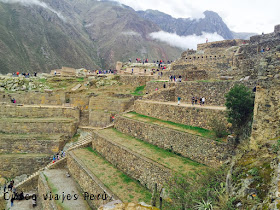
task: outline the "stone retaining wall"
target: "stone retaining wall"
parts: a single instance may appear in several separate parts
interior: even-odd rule
[[[151,93],[155,91],[156,91],[157,88],[159,90],[164,89],[163,86],[165,83],[166,87],[166,88],[170,88],[175,86],[175,83],[172,83],[168,82],[169,80],[165,82],[157,81],[159,82],[155,81],[147,82],[145,89],[145,92],[150,94]]]
[[[77,126],[77,125],[78,124],[73,121],[69,120],[65,121],[66,120],[51,122],[53,121],[38,121],[34,120],[30,121],[28,119],[24,120],[19,120],[11,118],[7,119],[9,120],[4,120],[6,119],[0,121],[0,132],[7,133],[12,133],[16,134],[25,133],[47,133],[52,134],[61,133],[66,135],[67,136],[71,137],[75,134]]]
[[[69,152],[68,156],[67,157],[67,164],[69,171],[84,192],[89,192],[87,193],[97,195],[99,194],[103,195],[105,192],[110,199],[112,196],[112,200],[120,200],[117,196],[113,194],[110,189],[109,189],[91,172],[87,169],[84,165],[73,153],[74,152]],[[101,199],[98,200],[96,199],[92,200],[88,200],[89,205],[94,207],[96,208],[109,202],[111,200],[109,199],[105,200]]]
[[[48,193],[52,192],[51,191],[50,187],[49,187],[45,177],[44,176],[42,172],[41,172],[39,176],[38,183],[38,191],[39,197],[38,195],[39,202],[42,206],[42,209],[47,210],[56,210],[58,209],[56,205],[54,200],[47,199],[45,200],[42,195]]]
[[[171,170],[160,164],[155,162],[152,160],[140,155],[137,153],[129,150],[121,145],[118,144],[107,139],[94,131],[93,136],[92,147],[105,158],[119,169],[133,178],[139,181],[142,185],[147,187],[149,189],[153,191],[154,183],[158,183],[159,190],[172,174]]]
[[[192,96],[197,97],[206,97],[206,102],[205,100],[206,105],[213,105],[224,106],[225,102],[225,94],[229,92],[232,87],[237,84],[242,84],[248,87],[252,90],[255,86],[256,88],[257,81],[239,82],[241,81],[219,81],[215,82],[186,82],[176,83],[176,90],[175,97],[177,98],[178,96],[182,98],[182,102],[187,103],[191,103]]]
[[[51,156],[49,155],[42,156],[36,157],[36,154],[28,155],[30,154],[22,155],[11,154],[9,155],[0,155],[0,163],[1,161],[0,168],[0,175],[4,177],[12,177],[19,176],[23,174],[25,174],[29,175],[36,171],[40,169],[51,161]]]
[[[188,125],[207,129],[211,129],[211,123],[212,119],[216,119],[221,122],[224,122],[224,124],[227,124],[226,115],[226,111],[221,110],[209,109],[198,107],[187,107],[175,105],[166,104],[162,103],[150,103],[147,101],[143,101],[137,100],[135,102],[134,109],[137,113],[156,118],[164,120]]]
[[[42,139],[36,139],[36,137],[31,137],[27,136],[23,138],[15,138],[7,136],[1,136],[0,134],[0,153],[36,153],[53,154],[59,152],[63,147],[65,142],[64,139],[57,137],[57,139],[48,139],[50,140]]]
[[[146,85],[147,82],[153,80],[154,78],[154,76],[135,76],[131,75],[131,76],[120,75],[120,80],[118,80],[122,83],[127,84],[125,85],[137,86],[141,86]]]
[[[79,110],[74,108],[58,107],[44,107],[38,106],[34,107],[22,106],[4,105],[0,105],[0,116],[3,117],[16,117],[37,118],[52,117],[62,117],[73,118],[77,120],[79,120],[80,116],[80,114]]]
[[[171,101],[175,101],[175,87],[171,87],[171,88],[162,89],[154,92],[148,95],[143,96],[143,98],[141,99],[146,100],[160,101],[164,102]]]
[[[232,148],[228,144],[219,142],[199,136],[156,125],[154,125],[130,119],[121,116],[117,116],[115,123],[115,128],[121,132],[131,136],[137,138],[164,149],[167,149],[173,151],[200,163],[205,164],[209,166],[216,167],[221,165],[227,158]]]
[[[16,99],[16,103],[21,104],[36,104],[55,105],[61,105],[65,103],[65,92],[61,92],[47,93],[33,92],[31,91],[27,94],[26,92],[22,92],[10,93],[9,94],[5,93],[0,94],[0,102],[6,102],[11,103],[10,98],[10,97]]]

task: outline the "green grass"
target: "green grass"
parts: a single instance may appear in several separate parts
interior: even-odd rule
[[[116,175],[122,179],[120,180],[124,183],[128,184],[129,187],[131,185],[129,184],[135,183],[137,187],[135,188],[135,192],[136,192],[142,195],[144,197],[140,200],[148,203],[149,203],[151,199],[151,192],[140,184],[139,181],[137,181],[127,175],[121,171],[116,167],[113,165],[102,156],[96,151],[91,147],[85,147],[87,148],[83,148],[94,154],[96,156],[100,158],[104,161],[104,168],[107,165],[116,169],[117,171]],[[112,186],[116,186],[119,185],[119,189],[123,189],[124,186],[120,185],[122,183],[113,182],[109,184],[108,183],[104,183],[104,180],[103,183],[106,187],[110,189]],[[105,173],[97,174],[94,173],[98,178],[102,180],[101,177]],[[134,197],[128,196],[132,199]]]
[[[78,83],[79,82],[83,82],[84,81],[84,77],[79,77],[81,78],[77,78]]]
[[[151,144],[140,139],[135,138],[124,134],[114,128],[113,129],[117,136],[119,136],[123,138],[126,138],[130,140],[137,140],[137,141],[142,143],[146,148],[148,148],[158,154],[162,157],[164,158],[171,157],[175,157],[180,159],[183,160],[184,164],[186,164],[194,166],[203,166],[203,164],[196,162],[188,158],[181,156],[180,154],[174,153],[168,150],[163,149],[157,146]]]
[[[143,91],[144,91],[146,85],[142,85],[144,86],[140,86],[136,87],[135,91],[132,93],[131,94],[136,96],[140,96],[144,95]]]
[[[39,82],[44,83],[46,83],[47,79],[45,78],[41,78],[40,77]]]
[[[139,117],[148,119],[152,122],[157,122],[155,121],[161,122],[174,126],[187,130],[192,130],[198,133],[202,136],[208,138],[219,140],[215,137],[215,133],[214,132],[203,128],[191,126],[189,125],[181,124],[170,121],[167,121],[159,119],[144,115],[136,113],[137,112],[129,112]]]

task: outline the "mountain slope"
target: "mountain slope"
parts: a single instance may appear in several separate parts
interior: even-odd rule
[[[113,2],[105,2],[81,0],[45,0],[49,8],[45,8],[37,5],[10,4],[0,3],[0,73],[15,72],[15,71],[26,72],[40,71],[44,72],[48,72],[52,69],[59,68],[64,65],[79,68],[84,67],[89,69],[102,68],[114,68],[116,60],[126,61],[130,58],[147,58],[154,60],[161,58],[168,60],[173,60],[181,54],[182,50],[150,39],[149,33],[161,30],[158,26],[151,22],[145,20],[138,16],[134,10],[126,6]],[[54,10],[60,13],[64,17],[61,18],[53,12]]]
[[[162,30],[168,32],[172,33],[176,33],[181,36],[185,36],[194,34],[201,35],[203,31],[205,32],[212,33],[216,32],[220,35],[225,39],[233,39],[233,35],[232,33],[222,19],[217,13],[210,11],[204,11],[205,18],[198,19],[193,20],[189,18],[180,18],[176,19],[171,16],[156,10],[147,10],[145,11],[138,11],[138,14],[142,17],[159,25]]]

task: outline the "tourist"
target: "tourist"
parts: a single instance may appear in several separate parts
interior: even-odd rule
[[[146,68],[144,71],[145,75],[146,73]]]
[[[203,97],[202,97],[202,104],[203,106],[205,102],[205,98]]]
[[[174,74],[173,79],[174,77],[174,82],[176,82],[176,76]]]
[[[55,70],[54,73],[55,77],[57,73]]]
[[[178,98],[178,106],[180,103],[181,98],[179,96]]]
[[[172,83],[173,78],[172,74],[171,76],[170,74],[170,80]]]
[[[132,70],[132,75],[133,73],[133,68]]]
[[[195,104],[197,104],[198,99],[196,95],[195,100]]]
[[[192,105],[194,105],[195,101],[195,97],[193,95],[192,100]]]
[[[15,196],[12,196],[11,201],[11,207],[13,207],[14,197]]]
[[[166,88],[166,84],[164,82],[163,88]]]
[[[53,159],[53,163],[55,163],[56,159],[54,154]]]
[[[202,98],[200,96],[200,105],[202,105]]]

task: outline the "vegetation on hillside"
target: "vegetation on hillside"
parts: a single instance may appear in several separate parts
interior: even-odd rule
[[[236,85],[225,95],[226,99],[226,103],[225,104],[227,108],[228,112],[228,122],[232,123],[233,128],[236,134],[240,134],[241,130],[248,122],[252,120],[253,113],[254,107],[254,97],[253,92],[243,85]]]

